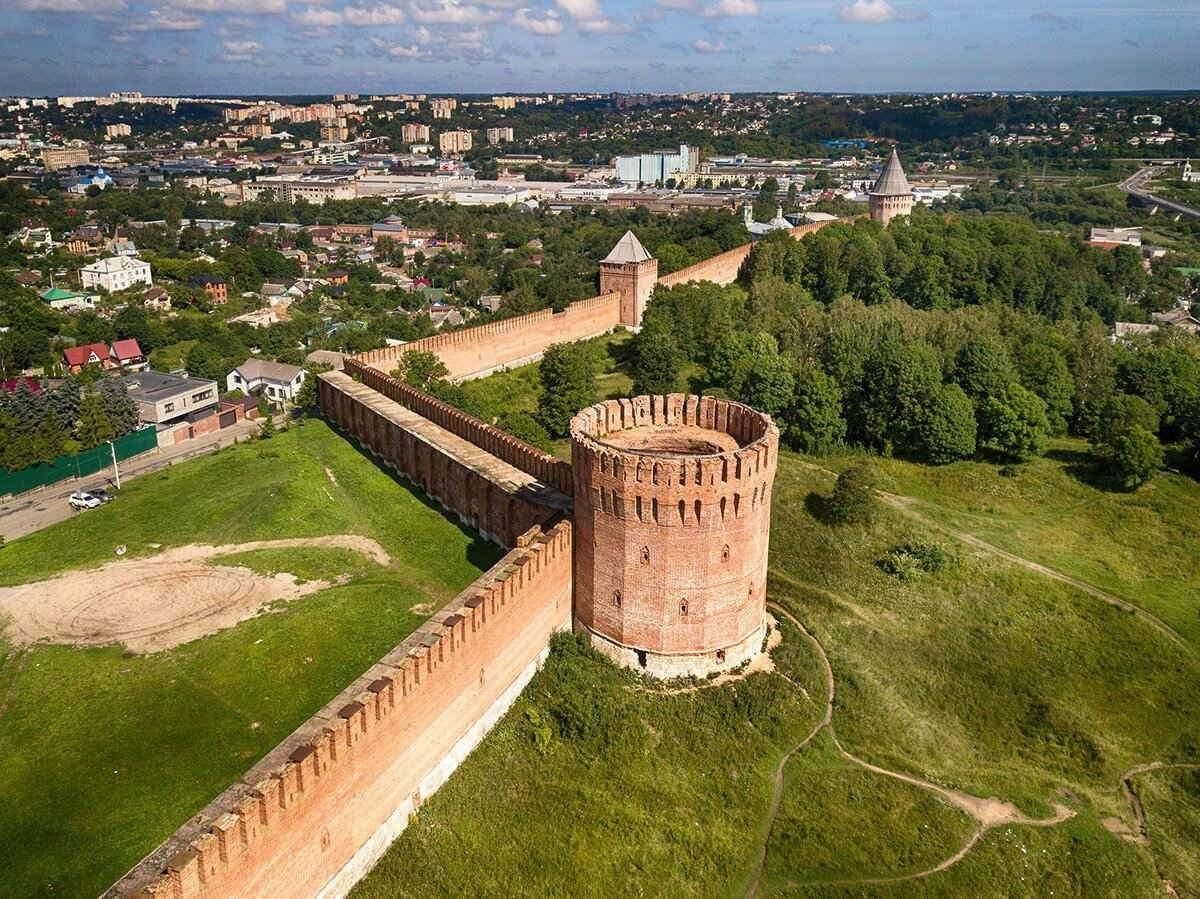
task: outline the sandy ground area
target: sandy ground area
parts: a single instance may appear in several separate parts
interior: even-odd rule
[[[297,598],[331,586],[322,580],[298,583],[292,574],[281,573],[269,578],[247,568],[209,564],[212,557],[261,549],[300,547],[334,547],[358,551],[382,566],[391,563],[388,553],[373,539],[354,535],[336,535],[323,537],[287,539],[218,546],[193,545],[171,548],[151,557],[115,561],[94,569],[70,572],[50,579],[14,587],[0,587],[0,616],[5,622],[5,637],[19,645],[41,642],[92,645],[120,643],[133,652],[151,653],[175,646],[249,619],[270,603]]]

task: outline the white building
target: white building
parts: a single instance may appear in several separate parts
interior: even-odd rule
[[[81,282],[84,289],[103,288],[111,293],[126,289],[136,284],[144,284],[148,286],[153,283],[150,264],[138,258],[126,256],[114,256],[98,260],[80,269]]]
[[[454,110],[457,108],[457,100],[453,98],[436,98],[429,101],[433,119],[450,119]]]
[[[427,142],[430,140],[430,129],[427,125],[415,123],[405,123],[401,129],[401,138],[404,143]]]
[[[1182,169],[1181,180],[1186,183],[1200,183],[1200,170],[1193,170],[1190,160],[1187,160]]]
[[[106,124],[105,131],[105,135],[107,139],[111,140],[119,137],[131,135],[131,126],[125,123]]]
[[[227,375],[227,387],[229,391],[240,390],[245,394],[259,396],[275,402],[293,402],[304,381],[306,371],[299,367],[283,363],[253,358],[249,358]]]
[[[239,188],[242,202],[250,202],[262,198],[264,194],[271,193],[277,202],[291,203],[302,199],[316,205],[322,205],[328,200],[341,200],[354,199],[356,195],[354,184],[350,181],[339,178],[328,179],[315,176],[266,176],[252,181],[241,182]]]
[[[628,156],[618,156],[615,160],[616,177],[623,182],[632,184],[664,182],[675,175],[697,171],[699,160],[699,150],[682,144],[677,152],[667,150]]]

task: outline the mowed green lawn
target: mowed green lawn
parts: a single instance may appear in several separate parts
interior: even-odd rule
[[[804,623],[826,649],[835,674],[834,729],[846,749],[873,764],[976,795],[1014,802],[1028,817],[1048,817],[1059,804],[1075,815],[1055,826],[1008,825],[989,831],[963,859],[943,872],[890,884],[853,883],[870,878],[918,875],[960,850],[975,822],[931,792],[869,771],[838,756],[826,731],[786,762],[780,805],[768,835],[772,772],[824,710],[825,689],[812,647],[785,623],[774,674],[757,674],[737,685],[672,696],[648,695],[625,673],[563,644],[511,712],[421,813],[358,890],[367,897],[536,894],[741,896],[753,882],[763,844],[762,895],[1156,896],[1164,878],[1190,889],[1200,869],[1200,841],[1195,839],[1200,780],[1190,769],[1168,769],[1141,776],[1152,842],[1141,847],[1114,835],[1101,823],[1108,817],[1133,822],[1118,781],[1135,764],[1200,762],[1200,657],[1140,619],[1081,591],[960,541],[900,510],[885,507],[871,526],[830,527],[813,516],[833,477],[813,466],[844,466],[850,459],[810,460],[785,452],[776,482],[769,595]],[[1105,494],[1075,479],[1069,455],[1032,463],[1011,479],[982,464],[926,469],[894,461],[882,465],[887,489],[920,497],[921,514],[957,526],[977,496],[998,497],[974,522],[998,518],[982,536],[999,544],[1002,532],[1030,532],[1003,545],[1084,576],[1115,550],[1127,561],[1124,578],[1165,617],[1182,622],[1196,609],[1154,555],[1171,529],[1194,527],[1200,484],[1174,476],[1158,477],[1150,489],[1130,496]],[[948,569],[901,583],[876,565],[889,548],[912,538],[937,540],[954,555]],[[1172,548],[1180,578],[1200,566],[1200,543],[1190,538]],[[1074,556],[1049,539],[1056,527],[1076,530]],[[1140,511],[1136,527],[1117,527],[1129,511]]]
[[[53,645],[21,650],[0,643],[0,868],[0,896],[85,896],[99,893],[425,619],[431,607],[450,599],[498,557],[500,552],[454,524],[319,421],[308,421],[268,441],[241,445],[128,483],[115,502],[0,548],[0,583],[15,584],[112,561],[116,545],[125,544],[130,556],[155,553],[154,544],[236,544],[244,541],[349,533],[375,538],[394,560],[383,568],[362,555],[341,549],[258,550],[221,560],[265,572],[288,571],[306,579],[346,577],[345,583],[299,599],[237,626],[161,653],[135,657],[116,647],[82,649]]]

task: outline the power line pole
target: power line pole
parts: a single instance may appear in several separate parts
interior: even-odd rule
[[[115,446],[114,442],[110,440],[109,443],[114,473],[116,489],[120,490],[121,488],[120,475],[115,450]]]

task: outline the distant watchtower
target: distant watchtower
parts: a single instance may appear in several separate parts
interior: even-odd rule
[[[869,207],[871,219],[886,226],[894,217],[910,215],[914,204],[912,190],[899,159],[897,152],[894,148],[892,154],[869,194]]]
[[[639,329],[643,314],[657,280],[657,260],[652,257],[632,232],[628,230],[600,265],[600,294],[615,292],[621,294],[620,322],[627,327]]]

